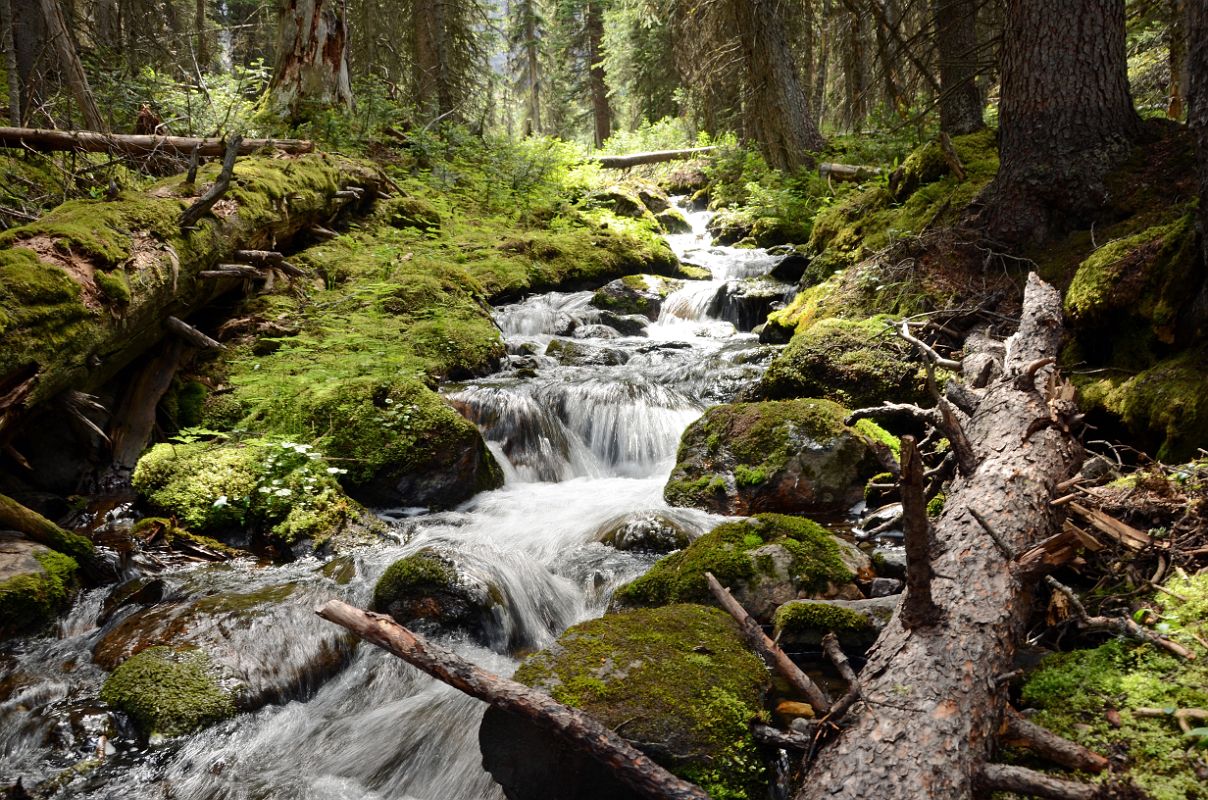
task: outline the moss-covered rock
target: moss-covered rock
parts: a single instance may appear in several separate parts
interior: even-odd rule
[[[804,513],[841,508],[860,497],[864,480],[879,471],[868,445],[867,432],[844,425],[845,409],[829,400],[803,399],[724,405],[711,408],[684,432],[674,469],[663,492],[666,500],[673,505],[691,506],[733,515],[763,512]]]
[[[620,519],[610,521],[602,526],[593,539],[622,551],[664,554],[687,547],[693,538],[683,521],[673,518],[670,513],[648,511],[627,515]]]
[[[36,543],[15,536],[0,534],[0,639],[20,633],[36,632],[48,626],[65,609],[76,585],[77,564],[74,559]]]
[[[493,626],[492,610],[502,602],[498,591],[464,573],[451,558],[431,548],[426,548],[391,564],[375,584],[373,602],[374,609],[389,614],[403,625],[413,625],[417,622],[433,623],[441,627],[464,629],[484,641],[489,641]]]
[[[656,219],[661,229],[665,232],[671,234],[688,233],[692,230],[691,225],[680,210],[673,208],[668,208],[656,214]]]
[[[606,208],[619,216],[645,221],[654,222],[654,215],[652,211],[643,200],[638,191],[626,186],[614,185],[609,187],[592,190],[584,196],[580,202],[585,208]],[[648,192],[649,197],[655,197]]]
[[[852,583],[857,574],[871,575],[869,561],[856,547],[834,536],[812,520],[776,514],[762,514],[750,519],[722,524],[681,551],[659,560],[647,573],[617,590],[613,599],[618,606],[653,606],[685,602],[712,603],[712,596],[706,584],[705,573],[711,571],[755,618],[769,622],[778,606],[790,600],[807,597],[861,597]]]
[[[1161,609],[1160,621],[1176,639],[1196,651],[1196,660],[1180,660],[1149,645],[1114,639],[1092,649],[1051,655],[1028,677],[1021,690],[1022,704],[1037,710],[1032,720],[1097,752],[1112,753],[1124,762],[1123,776],[1135,782],[1155,800],[1182,800],[1208,797],[1202,777],[1202,746],[1205,736],[1186,736],[1172,716],[1144,716],[1137,711],[1144,708],[1176,710],[1208,708],[1208,670],[1203,661],[1208,652],[1179,631],[1201,629],[1208,620],[1208,576],[1203,575],[1175,580],[1166,586],[1175,595],[1155,594],[1150,604]],[[1110,710],[1118,712],[1118,722],[1113,722]]]
[[[642,315],[653,321],[658,319],[663,302],[669,294],[683,286],[681,281],[654,275],[632,275],[610,282],[596,291],[591,300],[591,305],[598,309],[611,311],[619,314]]]
[[[694,605],[677,605],[612,614],[569,628],[550,649],[534,654],[517,670],[516,680],[549,692],[555,699],[584,711],[615,730],[672,772],[696,783],[717,800],[755,800],[767,794],[767,772],[750,733],[750,722],[763,713],[763,695],[771,683],[763,665],[743,644],[732,621],[721,611]],[[511,797],[521,800],[572,795],[587,800],[631,800],[633,793],[591,759],[515,716],[489,709],[479,732],[484,764]]]
[[[894,613],[901,596],[894,595],[867,599],[818,601],[814,600],[794,600],[781,605],[773,617],[775,637],[786,646],[818,647],[826,633],[834,632],[845,648],[854,651],[864,650],[871,646]]]
[[[884,319],[874,317],[861,322],[834,318],[824,320],[793,337],[788,346],[768,368],[759,385],[759,395],[772,399],[800,397],[821,397],[852,408],[874,406],[886,401],[917,402],[923,394],[925,379],[914,359],[909,344],[887,332]]]
[[[195,649],[174,650],[167,647],[155,647],[143,651],[128,660],[109,676],[101,691],[101,699],[110,706],[127,714],[145,737],[187,734],[234,715],[236,710],[231,692],[222,686],[220,674],[206,655]]]
[[[251,439],[240,442],[199,442],[157,445],[145,453],[136,467],[132,480],[135,491],[151,509],[179,520],[183,526],[203,534],[219,536],[253,531],[277,538],[287,544],[306,540],[319,545],[338,535],[375,527],[367,512],[345,494],[333,476],[343,468],[330,467],[311,446],[271,439]]]

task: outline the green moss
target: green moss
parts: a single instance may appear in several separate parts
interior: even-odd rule
[[[455,569],[436,553],[426,550],[393,562],[381,576],[374,587],[373,606],[380,611],[386,611],[397,598],[412,596],[417,592],[432,591],[445,591],[457,584],[457,574]]]
[[[321,543],[361,516],[364,511],[344,494],[329,470],[341,469],[327,466],[309,446],[269,439],[251,439],[237,443],[200,442],[156,445],[141,457],[132,479],[136,492],[151,508],[176,518],[187,528],[218,535],[252,528],[291,543],[306,538]]]
[[[763,797],[767,790],[765,771],[750,732],[749,723],[762,713],[762,696],[768,684],[767,672],[740,640],[731,620],[723,612],[695,605],[678,605],[613,614],[569,628],[552,648],[529,657],[516,672],[516,680],[549,691],[557,700],[581,709],[635,742],[661,743],[654,757],[676,774],[700,784],[712,797],[743,800]]]
[[[43,571],[39,574],[19,575],[0,582],[0,637],[17,633],[37,631],[49,625],[66,606],[76,586],[77,562],[69,556],[46,549],[33,554]]]
[[[946,500],[946,493],[940,492],[928,501],[926,508],[927,515],[932,518],[937,517],[942,513]]]
[[[0,336],[4,337],[5,347],[0,349],[0,374],[10,374],[32,363],[51,364],[83,357],[87,342],[99,328],[99,315],[84,305],[80,285],[61,268],[41,262],[33,251],[19,247],[0,249]]]
[[[782,605],[777,609],[774,619],[774,630],[777,637],[783,634],[792,635],[815,631],[848,632],[857,632],[866,631],[872,628],[872,624],[866,616],[858,612],[832,604],[806,601],[793,601]]]
[[[1196,751],[1172,718],[1137,716],[1137,708],[1179,709],[1208,707],[1208,668],[1202,665],[1205,651],[1188,638],[1178,636],[1183,627],[1201,630],[1208,618],[1208,575],[1169,583],[1170,590],[1190,600],[1185,603],[1162,594],[1153,597],[1163,607],[1161,618],[1176,639],[1197,649],[1200,657],[1193,661],[1180,660],[1149,646],[1114,639],[1096,648],[1049,656],[1027,680],[1022,690],[1022,702],[1039,710],[1032,720],[1096,751],[1115,754],[1127,760],[1126,775],[1157,800],[1184,800],[1208,797],[1203,781],[1197,776]],[[1117,728],[1106,719],[1108,709],[1118,709],[1121,725]]]
[[[223,688],[208,656],[197,650],[175,651],[167,647],[160,646],[146,649],[127,660],[108,677],[101,691],[101,699],[107,704],[128,714],[144,736],[173,736],[186,734],[235,715],[235,706],[231,693]]]
[[[901,441],[898,437],[891,434],[870,419],[860,419],[854,424],[853,428],[869,441],[884,445],[896,458],[900,458]]]
[[[128,280],[123,270],[116,270],[111,273],[100,271],[95,272],[93,278],[99,291],[107,301],[113,304],[123,306],[129,304],[132,298]]]
[[[198,546],[231,558],[247,554],[243,551],[229,546],[215,539],[192,532],[176,524],[174,519],[162,517],[145,517],[137,522],[131,530],[131,535],[144,540],[151,536],[162,536],[164,544],[170,548],[177,549],[191,545]]]
[[[849,582],[854,577],[842,560],[839,546],[825,529],[808,519],[776,514],[760,514],[748,520],[724,523],[695,541],[685,549],[662,558],[644,575],[617,590],[614,597],[620,604],[649,606],[681,602],[712,602],[703,573],[712,572],[722,584],[731,586],[756,578],[763,570],[749,551],[767,544],[779,544],[791,553],[791,581],[804,591],[821,590],[829,584]]]

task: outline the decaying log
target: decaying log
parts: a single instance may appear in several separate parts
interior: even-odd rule
[[[430,642],[383,615],[364,611],[337,600],[330,600],[316,611],[319,616],[341,626],[452,687],[504,710],[517,714],[564,738],[611,769],[618,779],[637,792],[653,800],[709,800],[708,795],[698,787],[673,775],[590,715],[562,704],[540,691],[491,673],[467,661],[451,651]]]
[[[234,278],[243,279],[260,279],[266,277],[265,273],[255,267],[245,265],[221,264],[211,270],[204,270],[199,273],[199,277],[210,279]]]
[[[1128,549],[1135,552],[1143,550],[1153,545],[1153,540],[1149,535],[1113,517],[1098,509],[1088,508],[1078,503],[1071,502],[1069,506],[1072,511],[1082,517],[1093,527]]]
[[[289,275],[297,277],[305,275],[303,270],[285,260],[284,256],[281,252],[262,250],[236,250],[231,256],[234,261],[258,267],[265,268],[279,269]]]
[[[690,159],[709,154],[717,150],[716,146],[673,150],[645,152],[622,155],[607,155],[597,156],[591,159],[605,168],[622,169],[643,165],[676,160]]]
[[[1070,769],[1096,773],[1100,773],[1108,767],[1109,762],[1107,758],[1027,720],[1009,705],[1004,714],[1003,734],[1014,744],[1022,745],[1036,754],[1054,763]]]
[[[997,791],[1014,792],[1022,795],[1046,798],[1053,800],[1094,800],[1097,794],[1097,788],[1087,784],[1052,777],[1020,766],[1000,764],[985,764],[980,767],[978,775],[978,785],[986,792]]]
[[[759,625],[720,583],[711,572],[706,572],[705,576],[709,589],[722,607],[737,623],[741,634],[749,647],[757,653],[768,667],[779,674],[810,703],[817,715],[823,715],[830,710],[831,702],[825,694],[763,631]]]
[[[4,495],[0,495],[0,529],[17,531],[33,541],[70,556],[75,559],[84,575],[94,582],[100,583],[116,577],[113,568],[100,557],[91,541],[79,535],[65,530],[36,512]]]
[[[130,135],[108,134],[92,131],[69,131],[0,127],[0,147],[29,149],[43,152],[58,151],[121,153],[136,156],[150,156],[168,154],[186,157],[196,152],[199,157],[216,157],[224,155],[227,145],[224,139],[149,135]],[[315,151],[313,142],[294,139],[244,139],[239,146],[239,155],[249,155],[262,149],[269,148],[292,154],[303,154]]]
[[[182,213],[179,226],[184,229],[194,226],[218,201],[228,189],[232,180],[235,163],[238,156],[242,135],[235,134],[228,141],[223,163],[219,176],[207,191]]]
[[[839,163],[823,162],[818,165],[819,175],[830,180],[845,182],[854,182],[865,181],[882,173],[881,168],[865,165],[855,165]]]
[[[971,448],[980,459],[971,474],[955,477],[943,512],[934,523],[932,596],[945,615],[941,624],[907,630],[898,614],[886,625],[861,672],[862,698],[848,711],[839,735],[821,750],[797,800],[917,800],[921,798],[967,800],[975,795],[975,779],[993,750],[1007,688],[995,678],[1010,671],[1018,642],[1023,638],[1033,587],[1022,582],[1017,571],[1009,568],[969,509],[976,507],[1015,553],[1056,532],[1062,510],[1049,506],[1057,484],[1069,478],[1080,461],[1080,447],[1064,432],[1049,426],[1022,443],[1022,434],[1033,420],[1049,414],[1040,392],[1021,392],[1010,379],[992,381],[965,428]],[[1007,342],[1006,375],[1016,375],[1027,363],[1058,353],[1061,335],[1061,294],[1032,274],[1027,282],[1020,328]]]
[[[112,463],[107,475],[100,480],[103,486],[110,488],[117,484],[125,485],[139,458],[150,442],[154,430],[156,410],[160,401],[170,388],[180,364],[184,350],[182,340],[176,339],[162,345],[162,351],[148,362],[127,386],[109,426],[109,437],[112,443]]]

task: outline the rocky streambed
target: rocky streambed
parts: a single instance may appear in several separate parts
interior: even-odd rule
[[[477,426],[503,473],[501,485],[445,512],[379,507],[374,519],[359,521],[364,543],[321,558],[301,550],[290,564],[229,557],[220,543],[188,536],[173,520],[142,522],[143,541],[177,541],[188,560],[163,556],[133,561],[122,583],[84,593],[52,635],[15,639],[0,654],[0,785],[15,782],[65,797],[272,798],[495,798],[555,796],[553,785],[595,787],[578,796],[623,797],[604,775],[507,717],[483,717],[483,706],[313,617],[313,607],[330,596],[382,609],[496,673],[511,675],[529,653],[517,676],[601,717],[676,771],[721,796],[757,797],[775,780],[776,755],[755,744],[747,723],[783,699],[720,612],[708,609],[702,574],[712,570],[757,617],[802,649],[816,648],[819,625],[846,632],[857,649],[885,616],[886,603],[865,596],[893,592],[895,569],[800,514],[840,523],[878,467],[872,445],[893,446],[895,440],[873,425],[844,426],[844,409],[824,399],[741,403],[779,350],[751,332],[794,288],[782,282],[793,256],[711,245],[703,211],[687,214],[691,230],[667,237],[697,279],[634,275],[592,291],[542,294],[494,310],[507,349],[498,372],[441,388],[446,401]],[[290,491],[321,493],[330,469],[309,465],[306,445],[280,441],[257,456],[290,466],[287,481],[263,485],[266,505]],[[110,527],[130,526],[128,507],[111,511]],[[224,513],[217,497],[207,513]]]

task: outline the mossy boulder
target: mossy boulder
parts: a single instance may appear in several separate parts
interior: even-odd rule
[[[101,690],[101,698],[106,704],[127,714],[145,737],[168,737],[187,734],[233,716],[237,712],[231,692],[223,686],[221,675],[205,653],[195,649],[174,650],[168,647],[156,647],[145,650],[128,660],[109,676]]]
[[[750,722],[763,714],[763,696],[771,684],[766,669],[742,642],[731,619],[721,611],[696,605],[677,605],[612,614],[569,628],[553,646],[528,658],[515,673],[516,680],[547,692],[561,702],[589,713],[674,773],[701,786],[711,797],[732,800],[758,800],[768,793],[768,773],[750,732]],[[478,733],[485,767],[513,800],[576,798],[580,800],[631,800],[637,796],[591,758],[517,716],[489,708]]]
[[[268,704],[307,697],[348,662],[352,652],[351,640],[342,630],[313,625],[313,608],[331,595],[331,585],[325,582],[273,584],[245,591],[226,591],[157,603],[131,612],[115,614],[93,647],[93,661],[100,667],[121,675],[122,669],[148,651],[195,652],[207,662],[206,673],[221,677],[223,693],[235,708],[250,711]]]
[[[1182,660],[1150,645],[1114,638],[1094,648],[1050,655],[1027,677],[1019,694],[1024,708],[1036,711],[1031,720],[1096,752],[1119,754],[1128,764],[1124,775],[1156,800],[1183,800],[1207,797],[1203,775],[1203,735],[1186,735],[1172,714],[1176,709],[1208,709],[1208,651],[1182,632],[1202,631],[1208,619],[1208,575],[1174,579],[1165,586],[1172,594],[1154,594],[1144,605],[1161,610],[1159,618],[1173,639],[1188,646],[1197,654],[1195,660]],[[1167,716],[1151,716],[1138,713],[1141,708],[1167,710]],[[1193,727],[1202,730],[1203,723],[1193,721]]]
[[[596,291],[591,301],[591,305],[598,309],[626,315],[642,315],[652,321],[658,320],[663,302],[669,294],[682,287],[683,281],[653,275],[632,275],[610,282]]]
[[[374,585],[373,609],[390,615],[402,625],[412,626],[418,623],[431,627],[465,630],[484,643],[490,643],[498,632],[493,611],[503,604],[499,590],[472,576],[450,557],[432,548],[426,548],[416,553],[393,562]]]
[[[781,605],[776,611],[773,622],[776,639],[787,647],[819,647],[825,634],[833,632],[846,650],[863,651],[872,645],[892,616],[902,597],[897,595],[851,600],[794,600]]]
[[[668,234],[690,233],[692,229],[691,225],[682,212],[674,208],[668,208],[656,214],[656,219],[661,229]]]
[[[49,626],[67,606],[75,588],[78,565],[71,557],[13,534],[0,533],[0,639],[21,633],[36,632]]]
[[[580,201],[583,206],[590,209],[601,208],[606,209],[619,216],[649,222],[656,224],[653,212],[646,205],[637,191],[625,186],[616,185],[591,191]]]
[[[711,572],[757,620],[770,621],[777,607],[790,600],[807,597],[858,599],[861,595],[852,582],[859,573],[863,578],[871,575],[869,560],[853,545],[835,536],[811,520],[777,514],[760,514],[754,518],[721,524],[683,550],[660,559],[646,574],[616,590],[613,601],[619,606],[653,606],[684,602],[712,603],[704,573]]]
[[[339,535],[353,536],[377,527],[366,511],[346,495],[332,473],[343,469],[329,466],[311,446],[273,439],[250,439],[239,442],[227,441],[158,444],[142,455],[131,481],[140,499],[156,512],[173,517],[190,530],[219,537],[242,534],[250,530],[289,545],[306,540],[317,546]]]
[[[819,398],[724,405],[713,407],[687,429],[682,437],[675,467],[664,489],[664,498],[672,505],[688,506],[734,515],[764,512],[803,513],[841,509],[861,498],[863,481],[880,471],[868,443],[873,438],[891,438],[874,425],[845,426],[846,409],[833,402]]]
[[[725,245],[733,245],[745,239],[751,235],[755,220],[753,216],[746,211],[731,209],[723,209],[718,211],[709,219],[706,228],[716,244]]]
[[[915,402],[923,398],[925,377],[915,360],[909,344],[887,331],[883,318],[874,317],[863,321],[828,318],[795,335],[785,349],[770,366],[759,383],[758,394],[771,400],[801,397],[821,397],[852,408],[874,406],[886,401]]]
[[[750,331],[766,321],[768,314],[782,302],[787,295],[791,295],[791,287],[767,277],[753,277],[728,281],[720,287],[709,306],[709,315],[732,323],[738,331]]]

